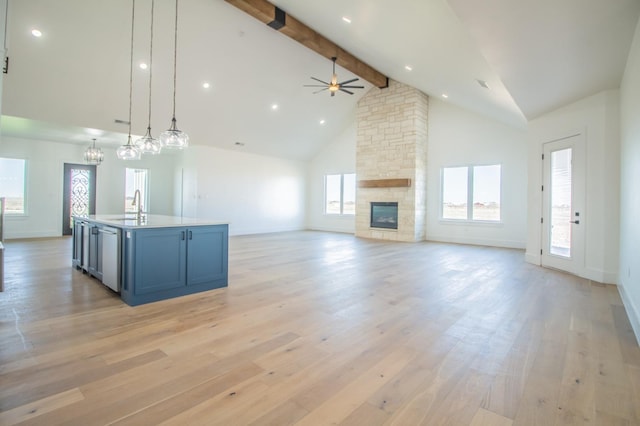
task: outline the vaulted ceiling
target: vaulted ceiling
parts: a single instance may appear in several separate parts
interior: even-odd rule
[[[389,77],[413,86],[434,97],[481,114],[510,125],[524,127],[527,121],[582,97],[619,86],[640,11],[640,0],[488,0],[483,2],[459,0],[325,0],[321,2],[274,0],[274,4]],[[222,0],[181,0],[179,14],[177,101],[178,126],[190,134],[193,143],[307,161],[354,120],[356,102],[372,86],[369,82],[352,96],[341,92],[331,98],[327,92],[313,94],[311,75],[327,81],[331,76],[331,62]],[[1,130],[3,135],[85,143],[97,136],[98,144],[123,145],[128,127],[114,120],[128,120],[131,0],[9,0],[7,43],[10,68],[4,77]],[[155,137],[170,125],[171,112],[174,2],[158,0],[155,5],[151,124]],[[136,0],[132,126],[134,134],[142,135],[147,127],[149,70],[139,69],[138,63],[149,60],[150,0]],[[339,80],[359,77],[338,66]],[[30,34],[35,27],[44,34],[38,39]]]

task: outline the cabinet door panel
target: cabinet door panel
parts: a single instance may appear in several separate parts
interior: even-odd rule
[[[95,277],[100,280],[102,279],[102,262],[101,255],[102,239],[102,235],[99,231],[99,227],[93,225],[88,229],[90,230],[89,241],[89,248],[88,246],[89,254],[89,264],[88,271],[90,275]]]
[[[186,264],[186,229],[163,229],[161,230],[137,231],[135,245],[135,294],[149,293],[160,290],[185,286]]]
[[[82,235],[82,224],[80,221],[74,220],[73,235],[73,252],[72,265],[77,268],[81,267],[82,259],[82,242],[83,244]]]
[[[188,232],[187,281],[187,285],[194,285],[224,279],[227,273],[227,244],[228,238],[226,226],[218,226],[204,227],[199,227],[189,228]]]

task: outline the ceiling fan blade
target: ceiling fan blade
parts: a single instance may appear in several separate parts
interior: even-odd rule
[[[343,92],[347,93],[351,95],[355,94],[354,93],[350,91],[346,90],[345,89],[341,87],[339,90]]]
[[[359,80],[359,78],[353,78],[353,79],[341,82],[342,83],[339,83],[341,86],[345,84],[348,84]]]
[[[303,87],[326,87],[328,86],[322,85],[303,85]]]
[[[310,78],[316,81],[320,82],[326,85],[327,85],[331,84],[324,81],[314,77],[312,77]]]
[[[358,89],[362,89],[365,87],[363,86],[359,86],[345,85],[347,86],[343,85],[340,85],[341,88],[345,88]]]
[[[317,91],[314,91],[313,94],[316,94],[329,89],[328,88],[328,87],[321,89]],[[333,97],[333,94],[332,95]]]

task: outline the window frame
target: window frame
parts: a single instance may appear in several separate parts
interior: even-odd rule
[[[125,172],[124,205],[124,209],[125,213],[136,213],[138,207],[132,207],[130,202],[128,202],[127,183],[127,174],[130,169],[134,175],[136,170],[142,170],[145,172],[144,191],[144,196],[142,196],[140,201],[144,212],[148,214],[149,208],[149,177],[149,169],[137,167],[126,167]],[[134,193],[135,195],[135,188]]]
[[[440,195],[439,220],[442,222],[455,224],[457,223],[491,225],[501,225],[503,221],[503,167],[502,163],[486,163],[481,164],[468,164],[444,166],[440,168]],[[489,166],[499,166],[499,189],[500,193],[499,200],[499,219],[495,220],[479,219],[473,219],[474,185],[475,167],[487,167]],[[444,218],[444,179],[445,169],[452,169],[454,168],[466,168],[467,174],[466,184],[467,186],[467,210],[466,218]]]
[[[15,160],[23,162],[23,206],[22,212],[15,213],[5,210],[6,217],[27,217],[29,212],[28,207],[29,206],[28,199],[28,187],[29,189],[28,180],[29,173],[28,172],[29,162],[26,158],[6,157],[0,157],[0,159],[9,160]]]
[[[354,196],[354,211],[353,213],[345,213],[344,205],[345,203],[345,175],[354,175],[354,195],[356,191],[357,187],[356,182],[356,173],[352,172],[350,173],[328,173],[324,175],[324,188],[323,207],[324,215],[337,217],[335,216],[355,217],[355,203],[356,201]],[[338,213],[327,212],[328,178],[330,176],[340,176],[340,200],[339,198],[340,212]]]

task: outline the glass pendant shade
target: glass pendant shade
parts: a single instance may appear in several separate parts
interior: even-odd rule
[[[161,133],[159,137],[161,145],[167,148],[172,149],[183,149],[189,146],[189,138],[188,134],[177,129],[175,116],[173,119],[172,117],[171,127],[167,130]]]
[[[151,136],[151,130],[148,126],[145,136],[137,140],[136,140],[135,144],[139,151],[144,154],[150,154],[155,155],[161,153],[161,145],[159,141]]]
[[[170,149],[183,149],[188,147],[189,143],[189,135],[181,131],[177,128],[175,115],[176,108],[177,64],[177,45],[178,23],[178,0],[175,0],[175,13],[174,36],[174,50],[173,73],[173,110],[171,124],[169,129],[161,133],[159,138],[162,145],[163,146]]]
[[[84,154],[84,159],[88,164],[99,165],[104,159],[104,154],[100,148],[96,148],[95,143],[96,139],[93,139],[93,145],[88,148],[87,149]]]
[[[131,130],[132,108],[133,75],[133,65],[134,43],[135,4],[136,0],[132,0],[131,29],[130,52],[129,85],[129,90],[128,133],[127,143],[119,147],[116,152],[117,158],[121,160],[141,160],[141,153],[136,146],[132,144]]]
[[[129,136],[127,144],[121,146],[117,149],[116,154],[118,159],[125,160],[141,160],[141,153],[139,149],[131,143],[131,136]]]

